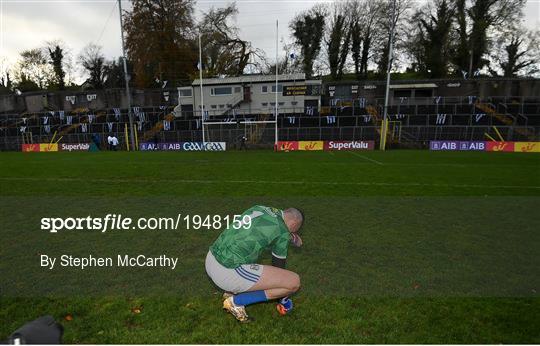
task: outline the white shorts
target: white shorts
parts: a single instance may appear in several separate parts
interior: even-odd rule
[[[207,255],[205,265],[207,274],[217,286],[227,292],[231,292],[235,294],[247,291],[259,280],[263,272],[263,265],[255,264],[245,264],[233,269],[227,268],[220,264],[215,258],[210,250]]]

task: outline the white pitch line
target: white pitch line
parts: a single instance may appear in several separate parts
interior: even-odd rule
[[[195,183],[206,184],[267,184],[290,185],[300,185],[309,184],[314,185],[345,186],[376,186],[399,187],[439,187],[462,188],[481,188],[504,189],[540,189],[540,186],[493,185],[465,184],[409,183],[366,182],[339,182],[317,181],[287,181],[289,180],[275,181],[247,180],[211,180],[189,179],[161,179],[151,178],[147,179],[135,178],[131,179],[121,178],[91,178],[87,179],[77,178],[44,178],[22,177],[0,177],[0,180],[9,181],[37,181],[42,182],[46,181],[59,182],[78,182],[97,183],[101,182],[112,183],[116,182],[121,183],[142,183],[163,182],[191,184]]]
[[[525,165],[521,163],[511,164],[471,163],[462,164],[452,163],[414,163],[410,162],[404,163],[388,162],[380,163],[387,167],[397,166],[424,167],[454,167],[461,168],[473,166],[476,167],[482,167],[486,168],[493,167],[511,168],[519,166],[520,167],[532,167],[537,168],[537,165]],[[231,165],[237,166],[239,163],[233,162],[212,160],[206,160],[186,161],[182,160],[176,161],[157,161],[151,161],[152,164],[180,165],[193,164],[194,161],[199,165],[208,164]],[[316,165],[330,165],[334,166],[343,165],[350,165],[350,162],[338,162],[331,160],[333,161],[317,161]],[[255,165],[284,165],[284,163],[280,161],[268,161],[264,162],[259,162]],[[25,163],[28,165],[42,165],[42,162],[34,161]],[[364,162],[362,161],[358,161],[354,163],[369,165],[368,161]],[[136,161],[132,161],[126,164],[139,165]],[[327,151],[329,153],[335,156],[335,152]],[[62,160],[59,155],[56,160]]]
[[[363,155],[357,153],[353,151],[350,151],[348,152],[354,155],[362,158],[376,164],[381,165],[385,165],[382,162],[375,160]]]

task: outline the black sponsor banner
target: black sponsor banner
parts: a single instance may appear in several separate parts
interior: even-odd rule
[[[293,86],[284,86],[283,89],[283,96],[319,96],[321,92],[321,86],[317,85],[297,85]]]

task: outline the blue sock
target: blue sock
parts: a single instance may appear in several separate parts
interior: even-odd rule
[[[281,299],[280,299],[279,303],[283,305],[287,310],[291,310],[293,307],[293,303],[291,299],[287,296]]]
[[[238,294],[233,297],[234,304],[244,306],[261,302],[264,302],[268,300],[263,290],[259,290],[257,291],[247,292]]]

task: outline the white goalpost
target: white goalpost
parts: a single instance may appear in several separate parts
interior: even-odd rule
[[[204,102],[203,81],[203,74],[202,55],[201,34],[200,29],[199,31],[199,41],[198,39],[199,47],[199,68],[200,86],[201,108],[201,122],[202,134],[202,138],[203,146],[206,142],[205,137],[205,115]]]
[[[272,139],[274,143],[276,143],[275,132],[271,127],[267,127],[266,125],[276,125],[276,120],[256,120],[239,118],[228,121],[205,121],[205,137],[206,141],[216,141],[221,142],[229,140],[230,141],[239,141],[240,137],[244,136],[247,142],[252,144],[269,143],[269,133],[272,133]]]
[[[275,64],[276,64],[275,68],[276,72],[275,91],[275,112],[274,116],[275,124],[275,137],[274,146],[275,150],[277,150],[278,140],[278,114],[279,116],[278,107],[278,90],[279,92],[278,85],[278,68],[279,64],[278,57],[278,46],[279,26],[279,22],[280,21],[276,20],[276,60]]]
[[[218,125],[220,130],[223,130],[223,127],[235,125],[237,127],[240,125],[244,126],[244,134],[247,138],[248,136],[247,130],[250,125],[250,133],[253,134],[253,126],[257,127],[254,131],[258,132],[266,130],[266,125],[262,129],[258,128],[259,125],[272,124],[274,125],[274,147],[277,148],[278,138],[278,117],[279,113],[278,94],[279,90],[278,86],[279,72],[279,63],[278,58],[279,42],[278,38],[279,34],[279,21],[276,19],[276,50],[275,54],[276,58],[275,73],[275,105],[274,109],[273,120],[252,120],[257,118],[257,115],[250,115],[248,119],[244,117],[236,119],[236,115],[228,119],[230,121],[215,120],[211,120],[209,114],[207,120],[204,102],[203,77],[202,50],[201,37],[201,33],[199,30],[199,81],[201,104],[201,118],[202,140],[204,144],[208,141],[213,141],[212,134],[210,131],[215,131],[211,128]],[[269,114],[262,114],[263,119],[264,117]],[[219,138],[219,141],[223,141],[223,138]],[[249,140],[253,138],[248,138]]]

